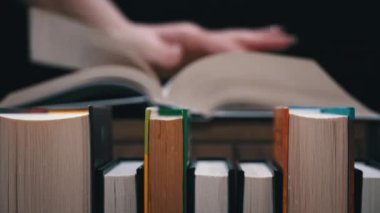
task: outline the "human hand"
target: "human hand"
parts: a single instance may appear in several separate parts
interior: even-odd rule
[[[278,50],[287,48],[295,42],[295,38],[285,32],[278,26],[272,26],[256,29],[243,29],[209,30],[205,29],[195,24],[186,22],[179,23],[157,24],[138,24],[131,21],[126,17],[109,1],[80,0],[31,0],[35,5],[67,15],[99,30],[105,32],[106,37],[105,40],[111,43],[110,51],[126,59],[135,58],[131,61],[139,60],[143,64],[155,68],[159,75],[164,76],[168,76],[172,74],[181,67],[198,58],[210,54],[231,51],[242,51],[257,50],[261,51],[270,50]]]
[[[229,51],[260,50],[260,51],[285,49],[295,42],[295,38],[285,32],[278,26],[273,26],[257,29],[238,29],[216,30],[208,30],[192,23],[175,23],[150,25],[146,24],[137,24],[129,20],[124,16],[118,10],[110,1],[79,0],[31,0],[35,5],[55,11],[64,14],[80,21],[101,31],[106,32],[106,36],[112,44],[110,49],[118,49],[115,53],[119,53],[122,58],[131,58],[131,54],[142,63],[155,68],[160,76],[168,76],[174,73],[175,70],[200,57],[210,54]]]
[[[155,25],[137,24],[130,25],[129,32],[121,36],[126,36],[134,40],[134,48],[140,57],[146,61],[152,66],[156,68],[161,76],[168,76],[172,74],[180,67],[200,57],[210,54],[231,51],[244,51],[255,50],[259,51],[272,50],[280,50],[286,48],[295,43],[295,38],[283,31],[281,27],[276,25],[257,29],[238,29],[216,30],[208,30],[191,23],[171,23],[169,24],[159,24]],[[136,37],[136,39],[131,38],[131,36]]]

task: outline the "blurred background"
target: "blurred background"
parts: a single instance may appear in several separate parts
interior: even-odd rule
[[[194,0],[190,1],[158,0],[114,0],[119,8],[132,20],[139,22],[152,23],[178,21],[192,21],[205,27],[214,29],[229,27],[258,27],[276,24],[284,26],[287,31],[298,36],[299,43],[285,52],[286,54],[309,57],[318,61],[328,72],[332,77],[354,96],[373,109],[380,111],[380,100],[377,94],[380,89],[379,75],[380,69],[379,13],[377,7],[367,2],[324,3],[319,1],[299,3],[292,3],[288,1],[277,2],[273,1],[223,0]],[[26,6],[15,0],[6,0],[1,8],[1,58],[0,97],[13,90],[46,79],[63,74],[64,70],[29,63],[28,54],[28,31],[27,10]]]

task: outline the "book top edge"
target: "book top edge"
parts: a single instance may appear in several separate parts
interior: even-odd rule
[[[59,120],[76,118],[85,117],[89,115],[89,112],[68,112],[66,113],[0,113],[0,118],[13,120],[28,121],[44,121]]]

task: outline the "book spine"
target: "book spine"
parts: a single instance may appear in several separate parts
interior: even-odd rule
[[[169,107],[165,107],[161,106],[159,109],[159,114],[161,115],[176,116],[182,116],[183,139],[183,179],[182,183],[183,189],[183,213],[186,213],[188,208],[187,207],[187,187],[188,189],[187,182],[187,170],[189,159],[188,138],[188,111],[185,109],[174,109]]]
[[[90,156],[91,168],[91,212],[100,213],[104,211],[104,208],[102,208],[103,198],[103,191],[101,181],[102,183],[103,177],[98,176],[98,169],[106,164],[112,160],[111,120],[112,116],[109,108],[99,107],[89,107],[90,117],[90,138],[91,152]]]
[[[273,212],[276,213],[281,213],[282,211],[282,192],[283,186],[282,188],[283,181],[282,183],[283,178],[283,174],[282,174],[280,169],[276,166],[274,162],[269,161],[268,163],[267,161],[268,166],[272,169],[273,173],[273,178],[272,182],[273,186],[272,190],[273,196]]]
[[[282,212],[287,213],[288,211],[287,207],[288,195],[288,156],[289,152],[288,151],[289,129],[289,109],[286,107],[275,108],[274,115],[274,127],[273,136],[274,140],[273,145],[273,157],[277,166],[281,169],[282,175]]]
[[[149,197],[148,193],[149,191],[148,187],[149,183],[148,181],[149,161],[148,155],[149,147],[149,122],[150,118],[151,110],[150,108],[147,108],[145,112],[145,117],[144,136],[144,185],[144,213],[149,213]]]
[[[235,195],[236,191],[235,193],[236,186],[235,185],[236,180],[235,175],[235,171],[232,164],[227,161],[228,169],[229,167],[228,176],[228,211],[229,213],[233,213],[236,212]]]
[[[194,213],[195,211],[195,163],[196,165],[195,161],[194,161],[189,164],[188,169],[187,176],[188,174],[187,182],[188,180],[187,185],[188,189],[187,190],[187,199],[188,197],[187,206],[187,212],[190,213]]]
[[[236,181],[235,185],[236,187],[235,194],[234,199],[235,197],[235,208],[237,213],[243,213],[244,197],[244,188],[245,176],[244,172],[239,165],[239,163],[238,162],[235,166],[236,171],[235,176],[236,174]]]
[[[363,173],[361,170],[357,169],[355,169],[355,213],[361,213],[362,205],[362,193],[363,177]]]
[[[136,199],[137,213],[143,213],[144,211],[144,165],[141,165],[137,170],[135,182],[136,184]]]

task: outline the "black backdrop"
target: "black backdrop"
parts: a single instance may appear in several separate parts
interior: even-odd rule
[[[375,6],[366,1],[358,1],[352,4],[348,2],[340,3],[324,3],[320,1],[311,1],[303,3],[293,3],[289,1],[221,0],[194,0],[190,1],[178,0],[116,0],[117,4],[130,19],[141,22],[192,21],[209,28],[238,27],[258,27],[273,24],[283,25],[291,33],[297,35],[299,43],[284,53],[288,54],[315,58],[328,72],[336,80],[352,94],[374,109],[380,111],[380,99],[377,94],[380,90],[380,43],[379,39],[380,17]],[[2,9],[1,18],[2,30],[1,34],[2,54],[0,62],[4,65],[1,69],[0,88],[0,97],[9,91],[22,86],[54,76],[55,72],[47,71],[49,68],[29,64],[27,58],[27,29],[25,8],[11,0],[7,0]]]

